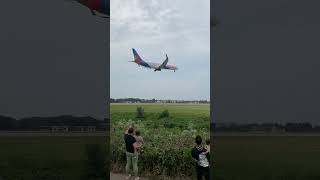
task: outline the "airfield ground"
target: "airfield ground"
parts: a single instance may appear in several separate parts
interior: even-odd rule
[[[320,179],[319,163],[320,161],[320,136],[311,136],[299,134],[295,136],[292,134],[289,136],[220,136],[215,137],[214,155],[215,161],[212,171],[215,180],[240,180],[244,179],[249,180],[312,180]]]
[[[120,103],[111,103],[111,109],[110,113],[111,125],[115,122],[124,120],[125,121],[129,119],[136,119],[136,112],[138,107],[142,107],[144,111],[145,116],[142,121],[146,127],[151,128],[157,128],[163,126],[164,120],[168,119],[170,124],[177,128],[183,129],[187,129],[190,124],[193,129],[205,129],[206,132],[209,133],[210,123],[210,104],[194,104],[172,103],[163,103],[165,104],[157,103],[134,103],[130,104]],[[159,118],[160,113],[164,111],[164,110],[168,110],[170,117],[166,118]]]
[[[84,174],[87,170],[87,157],[85,151],[86,144],[100,144],[105,152],[107,149],[106,137],[101,136],[81,137],[55,136],[50,137],[46,136],[19,136],[0,136],[0,142],[1,146],[0,151],[0,179],[7,179],[5,180],[18,179],[59,179],[78,180],[83,178]],[[107,172],[108,167],[106,167]]]

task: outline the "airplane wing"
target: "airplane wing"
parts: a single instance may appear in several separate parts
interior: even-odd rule
[[[161,66],[161,65],[162,64],[149,62],[148,63],[149,66],[146,68],[157,69]]]
[[[158,69],[162,69],[166,66],[168,62],[168,57],[166,53],[166,58],[164,62],[158,67]]]

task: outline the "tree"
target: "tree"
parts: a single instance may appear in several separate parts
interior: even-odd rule
[[[168,110],[167,109],[163,111],[160,113],[159,119],[164,118],[166,118],[170,116],[170,114]]]
[[[144,109],[141,107],[137,107],[136,113],[136,117],[139,118],[144,118]]]
[[[0,130],[11,130],[15,128],[16,124],[16,119],[9,117],[4,116],[0,116]]]

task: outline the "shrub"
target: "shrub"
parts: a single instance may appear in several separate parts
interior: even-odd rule
[[[164,125],[162,125],[166,128],[175,128],[176,126],[176,124],[171,122],[167,119],[164,121]]]
[[[139,172],[144,175],[167,176],[174,178],[179,177],[184,179],[188,179],[195,176],[195,163],[191,156],[191,150],[194,145],[194,138],[199,132],[195,131],[181,130],[177,128],[171,128],[169,129],[160,127],[156,130],[148,127],[142,122],[136,124],[137,128],[143,132],[144,143],[142,147],[139,159]],[[111,169],[124,172],[126,163],[125,148],[122,129],[124,129],[128,123],[117,121],[119,122],[113,122],[112,127],[114,127],[110,133],[111,138],[110,147],[112,153],[111,156]],[[199,133],[205,139],[209,138],[209,132],[205,131]]]
[[[144,118],[144,109],[141,107],[137,107],[136,113],[136,117],[139,118]]]
[[[167,109],[163,111],[160,113],[159,119],[164,118],[168,118],[170,115],[168,110]]]

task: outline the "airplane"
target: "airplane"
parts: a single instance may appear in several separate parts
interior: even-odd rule
[[[90,11],[92,15],[97,16],[103,18],[109,18],[110,16],[110,0],[68,0],[66,1],[71,1],[79,3],[89,8]],[[100,14],[104,14],[102,15],[98,15],[97,12]]]
[[[142,66],[148,68],[154,69],[155,73],[157,71],[161,71],[162,69],[173,70],[174,72],[179,69],[176,66],[170,65],[167,64],[169,59],[168,58],[167,54],[166,53],[166,58],[162,64],[149,62],[146,62],[143,60],[142,59],[134,48],[132,49],[134,57],[134,61],[128,61],[130,62],[134,62],[140,66]]]

